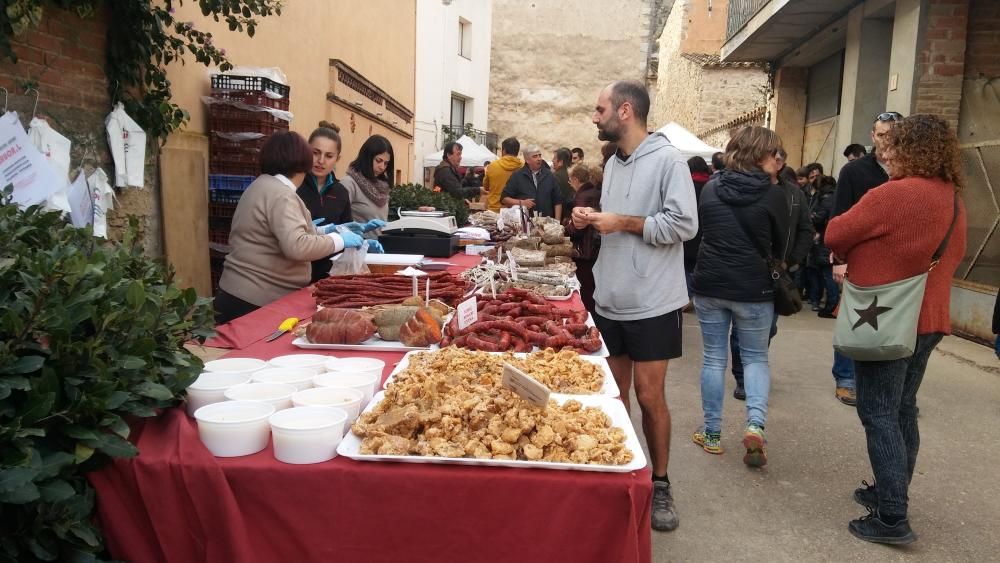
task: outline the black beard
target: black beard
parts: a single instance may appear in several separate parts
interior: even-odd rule
[[[602,129],[598,129],[598,139],[602,141],[607,141],[616,143],[620,140],[621,136],[619,134],[610,132]]]

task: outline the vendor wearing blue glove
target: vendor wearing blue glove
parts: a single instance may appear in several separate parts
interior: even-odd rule
[[[217,323],[224,323],[253,311],[310,284],[311,262],[342,251],[346,245],[360,247],[364,240],[352,232],[321,234],[312,223],[309,210],[295,192],[313,165],[312,153],[305,139],[295,132],[280,132],[272,135],[261,148],[260,159],[262,173],[244,192],[234,213],[230,235],[231,252],[227,255],[214,303]]]
[[[312,167],[296,192],[308,209],[317,228],[342,224],[349,224],[353,221],[350,198],[347,190],[335,176],[334,169],[340,157],[342,144],[337,127],[323,120],[317,129],[313,131],[308,140],[312,155]],[[327,277],[331,268],[330,256],[312,262],[311,283]],[[331,229],[322,233],[335,232]]]

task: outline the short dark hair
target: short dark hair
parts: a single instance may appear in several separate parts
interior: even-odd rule
[[[612,106],[614,110],[619,109],[623,103],[628,102],[632,107],[637,120],[644,125],[646,124],[650,107],[650,100],[648,92],[645,86],[639,82],[635,81],[619,81],[612,84],[611,97]]]
[[[503,154],[511,155],[516,156],[520,151],[520,145],[519,140],[513,137],[510,137],[503,140],[501,145]]]
[[[555,151],[555,157],[559,159],[563,166],[565,167],[571,164],[572,159],[572,155],[571,150],[565,147],[561,147]]]
[[[383,179],[387,181],[390,186],[393,186],[394,154],[391,142],[383,136],[375,134],[368,138],[363,144],[359,150],[358,156],[349,166],[354,169],[368,179],[372,181],[376,179],[373,168],[373,161],[376,156],[383,153],[389,153],[389,160]],[[310,156],[310,168],[311,166],[311,154]]]
[[[854,156],[855,157],[860,157],[868,154],[864,146],[856,143],[852,143],[847,146],[842,154],[846,157]]]
[[[311,170],[313,163],[312,151],[305,139],[298,132],[287,131],[273,133],[265,142],[261,148],[259,157],[262,174],[291,176],[298,173],[306,173]]]
[[[448,156],[453,154],[456,146],[461,150],[462,146],[458,142],[452,141],[445,144],[443,151],[443,156]]]
[[[826,189],[830,191],[835,190],[837,183],[836,179],[830,176],[822,175],[816,180],[816,187],[819,189]]]
[[[717,152],[712,155],[711,160],[712,167],[717,171],[725,169],[724,156],[724,152]]]
[[[342,140],[339,134],[339,127],[326,121],[321,121],[317,129],[312,132],[308,139],[308,143],[311,144],[316,138],[321,137],[334,141],[337,146],[338,153],[342,150]]]
[[[824,170],[823,165],[817,162],[813,162],[806,165],[805,167],[807,172],[806,176],[812,173],[812,171],[816,170],[821,174],[819,175],[824,175]]]
[[[687,160],[688,167],[692,173],[697,172],[701,172],[707,174],[711,174],[711,171],[706,161],[702,157],[698,156],[694,156]]]
[[[584,152],[582,148],[578,147],[574,147],[571,152],[574,154],[578,155],[579,158],[582,159],[584,158]]]
[[[809,172],[809,168],[805,166],[801,167],[796,170],[796,176],[799,177],[808,177]]]

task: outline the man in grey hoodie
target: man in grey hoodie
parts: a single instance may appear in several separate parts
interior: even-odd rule
[[[588,207],[575,208],[572,217],[577,229],[591,225],[602,234],[602,248],[594,268],[595,282],[596,323],[610,351],[609,364],[619,386],[625,407],[629,408],[629,391],[634,377],[636,393],[642,413],[643,429],[651,453],[654,488],[651,523],[655,530],[674,530],[678,524],[667,472],[669,457],[671,419],[663,388],[669,360],[681,356],[681,310],[688,302],[684,269],[682,243],[696,236],[698,219],[694,187],[686,160],[661,132],[647,133],[646,124],[650,103],[647,89],[637,82],[613,82],[600,92],[592,119],[602,140],[616,142],[620,151],[605,164],[600,213]]]

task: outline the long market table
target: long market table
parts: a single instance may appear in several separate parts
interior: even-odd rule
[[[134,459],[121,459],[89,476],[96,490],[99,516],[111,555],[117,559],[145,562],[408,561],[540,561],[650,562],[650,506],[652,491],[649,469],[627,474],[429,464],[360,462],[340,457],[315,465],[290,465],[275,461],[271,446],[256,454],[237,458],[216,458],[200,443],[196,423],[179,407],[134,424],[131,438],[142,452]],[[292,346],[290,334],[268,344],[262,340],[286,316],[305,318],[315,309],[307,287],[221,328],[218,342],[238,347],[228,357],[269,358],[304,351]],[[336,352],[338,357],[365,356],[386,360],[385,378],[402,353]],[[472,265],[479,257],[452,256],[455,273]],[[568,303],[581,308],[578,296]]]

